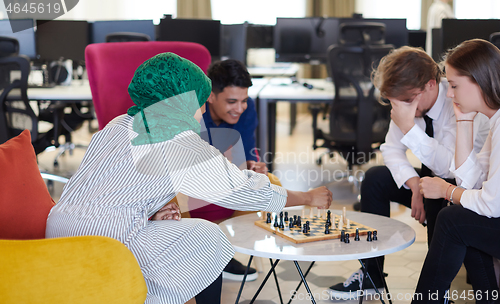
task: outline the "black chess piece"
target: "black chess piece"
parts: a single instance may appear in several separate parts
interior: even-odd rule
[[[371,238],[375,241],[377,241],[378,240],[377,235],[377,231],[375,231],[377,230],[373,231],[373,238]]]
[[[280,212],[280,219],[283,219],[283,212]]]
[[[310,229],[310,222],[309,221],[305,221],[307,222],[305,223],[309,232]]]
[[[294,228],[294,224],[293,220],[290,220],[289,223],[289,227],[290,229]]]
[[[288,216],[288,212],[285,212],[285,216],[284,220],[287,221],[289,220]]]
[[[267,215],[266,223],[269,224],[272,222],[271,217],[271,213],[268,212]]]
[[[303,232],[304,234],[308,233],[307,227],[305,223],[303,226]]]
[[[373,241],[372,240],[372,232],[370,231],[368,231],[367,240],[369,242]]]
[[[331,219],[331,212],[329,209],[327,212],[327,218],[330,219]]]
[[[327,224],[325,224],[325,234],[330,234],[329,225]]]
[[[343,242],[345,241],[345,232],[346,231],[342,230],[341,233],[340,241]]]
[[[326,225],[329,227],[331,227],[331,221],[328,217],[325,224]]]
[[[302,226],[301,220],[301,216],[298,216],[297,219],[296,225],[300,227]]]
[[[350,233],[347,233],[345,234],[344,243],[350,243],[349,234]]]
[[[355,236],[354,241],[360,241],[359,233],[359,229],[357,228],[356,227],[356,232]]]
[[[274,225],[272,226],[277,227],[279,226],[278,220],[278,216],[276,213],[274,221]]]
[[[285,228],[284,223],[283,217],[281,217],[280,220],[279,228],[284,229]]]

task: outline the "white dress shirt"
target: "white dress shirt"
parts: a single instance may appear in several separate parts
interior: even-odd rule
[[[388,132],[386,136],[385,143],[381,146],[381,150],[385,164],[389,169],[398,187],[406,186],[405,184],[408,179],[419,176],[415,169],[411,164],[407,157],[406,153],[408,149],[437,176],[444,178],[453,178],[454,176],[450,170],[450,166],[454,158],[456,131],[456,120],[451,99],[446,97],[448,86],[447,79],[443,79],[439,85],[439,91],[437,99],[433,107],[426,113],[433,121],[434,137],[429,137],[425,132],[425,121],[421,116],[414,119],[415,124],[411,130],[405,135],[395,123],[391,121]],[[474,123],[474,150],[478,152],[480,151],[489,131],[489,126],[487,116],[477,114]]]
[[[500,151],[500,111],[498,111],[490,118],[490,131],[483,147],[479,153],[472,151],[466,161],[456,170],[455,165],[453,161],[450,169],[455,175],[457,180],[457,184],[469,189],[463,192],[460,203],[464,207],[484,216],[493,217],[500,217],[500,155],[490,152],[495,151]]]

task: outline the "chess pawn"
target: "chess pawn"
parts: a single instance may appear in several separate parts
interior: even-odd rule
[[[276,213],[274,221],[274,225],[273,225],[276,229],[279,225],[278,220],[278,216]]]
[[[309,210],[310,208],[309,217],[311,220],[314,216],[313,212],[314,214],[314,207],[310,207]]]
[[[287,221],[289,220],[288,216],[288,212],[285,212],[285,216],[284,220]]]
[[[377,231],[375,231],[377,230],[373,231],[373,239],[372,237],[373,241],[377,241],[378,240],[377,235]]]
[[[281,217],[279,227],[280,229],[284,229],[285,228],[284,224],[283,217]]]
[[[300,215],[299,217],[298,215],[296,225],[300,227],[302,226],[301,219]]]
[[[271,217],[271,213],[268,212],[267,215],[266,223],[269,224],[272,222]]]
[[[359,229],[357,228],[356,227],[356,232],[355,236],[354,241],[360,241],[359,233]]]
[[[343,229],[341,232],[340,241],[343,242],[345,241],[345,232]]]
[[[349,234],[350,233],[346,233],[344,239],[344,243],[350,243]]]
[[[338,229],[341,230],[343,229],[343,216],[341,215],[339,220],[338,223]]]
[[[317,211],[317,218],[320,219],[321,217],[321,209],[318,208]]]
[[[348,218],[347,220],[346,229],[350,229],[351,228],[350,224],[350,220]]]
[[[367,241],[370,242],[372,241],[372,231],[368,231],[367,237]]]
[[[294,224],[293,220],[290,220],[289,223],[289,227],[290,229],[294,228]]]
[[[303,224],[303,232],[304,234],[308,233],[307,226],[306,224]]]

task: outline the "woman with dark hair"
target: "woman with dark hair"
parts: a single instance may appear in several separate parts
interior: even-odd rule
[[[463,295],[466,299],[483,303],[498,303],[500,297],[493,267],[493,258],[500,258],[500,156],[493,151],[500,151],[500,75],[500,51],[492,44],[480,38],[466,41],[449,51],[445,59],[445,70],[447,79],[450,85],[447,94],[453,101],[457,124],[457,135],[455,157],[450,169],[455,175],[458,187],[441,179],[425,177],[421,179],[420,187],[424,196],[430,198],[445,198],[455,205],[442,209],[438,216],[434,236],[420,275],[413,303],[443,302],[447,297],[451,300],[458,299],[459,295],[447,291],[463,262],[467,269],[474,291]],[[482,113],[490,119],[490,132],[481,152],[477,153],[473,152],[473,120],[477,113]]]
[[[247,170],[241,170],[231,163],[216,149],[200,138],[200,122],[206,101],[211,91],[211,81],[194,63],[171,53],[162,53],[144,62],[136,71],[128,89],[130,95],[135,105],[125,114],[115,118],[104,129],[93,135],[88,149],[77,172],[66,185],[59,203],[51,210],[47,222],[46,238],[86,235],[101,235],[117,239],[126,245],[137,258],[148,288],[146,304],[158,303],[181,304],[196,296],[197,303],[219,303],[222,282],[221,273],[235,252],[226,237],[215,224],[199,219],[180,219],[179,208],[171,200],[178,192],[229,208],[240,210],[266,210],[279,212],[283,207],[304,204],[328,209],[332,199],[330,191],[325,186],[305,192],[294,192],[271,184],[267,176]]]

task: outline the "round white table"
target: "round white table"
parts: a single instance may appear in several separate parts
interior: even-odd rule
[[[415,240],[416,233],[410,226],[395,219],[367,213],[348,211],[345,216],[351,220],[376,229],[378,233],[378,241],[367,242],[366,236],[361,236],[361,241],[354,241],[353,237],[348,244],[337,239],[296,244],[255,225],[254,222],[259,219],[260,212],[228,219],[218,225],[226,235],[236,251],[251,256],[248,266],[249,267],[253,256],[277,259],[250,304],[255,300],[258,294],[280,259],[294,261],[298,271],[307,290],[311,294],[305,278],[308,270],[304,276],[297,261],[327,261],[358,260],[386,255],[409,247]],[[302,214],[303,207],[284,208],[290,216]],[[332,214],[341,215],[342,210],[331,210]],[[244,280],[240,289],[240,294],[244,284]],[[240,300],[238,295],[236,303]],[[311,297],[313,304],[315,298]],[[305,215],[308,216],[308,210]]]

